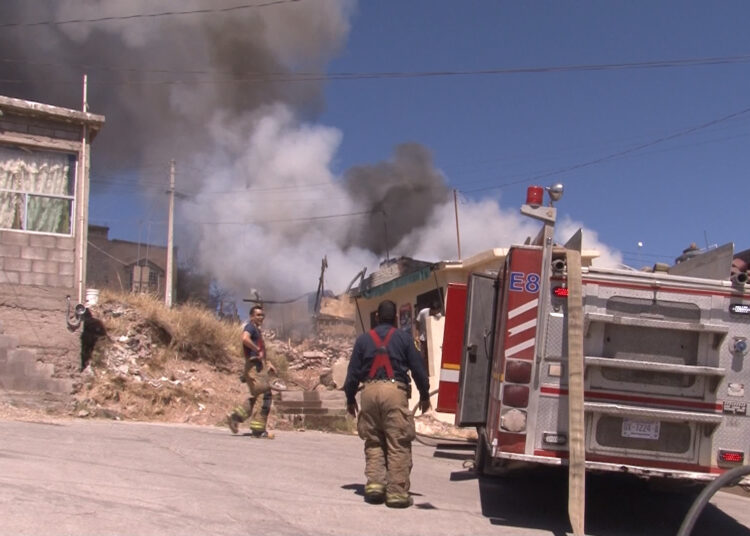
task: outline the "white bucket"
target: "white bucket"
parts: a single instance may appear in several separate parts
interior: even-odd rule
[[[91,289],[86,289],[86,305],[89,306],[98,305],[100,290],[98,289],[93,289],[89,288]]]

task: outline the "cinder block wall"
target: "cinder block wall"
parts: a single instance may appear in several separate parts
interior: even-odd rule
[[[69,332],[66,322],[67,308],[66,296],[70,295],[73,307],[77,301],[74,289],[75,244],[73,237],[64,237],[3,230],[0,234],[0,323],[5,333],[16,337],[19,347],[34,350],[38,360],[54,365],[54,375],[60,377],[68,376],[79,368],[80,332]]]
[[[0,126],[4,131],[15,132],[64,140],[77,141],[81,140],[81,128],[78,124],[59,121],[52,121],[48,119],[33,117],[11,113],[4,113],[0,118]]]

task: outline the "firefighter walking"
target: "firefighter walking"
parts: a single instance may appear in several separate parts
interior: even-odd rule
[[[254,437],[267,438],[274,438],[266,431],[267,420],[271,409],[272,395],[268,374],[277,372],[275,368],[267,359],[261,328],[265,315],[262,307],[257,305],[250,308],[250,318],[242,333],[242,341],[245,359],[245,366],[240,380],[247,384],[250,396],[243,405],[237,407],[227,418],[228,425],[231,431],[236,434],[240,424],[250,418],[250,429]]]
[[[344,386],[347,402],[347,410],[357,421],[358,434],[364,441],[366,487],[365,500],[370,503],[385,503],[387,507],[406,508],[414,503],[409,493],[412,462],[411,442],[415,439],[414,418],[408,406],[408,394],[411,383],[409,375],[411,371],[420,394],[420,410],[425,413],[430,407],[429,392],[429,381],[422,357],[415,347],[410,334],[396,328],[396,306],[394,302],[387,300],[380,303],[376,314],[378,325],[369,332],[359,336],[355,342]],[[361,402],[362,408],[358,407],[356,396],[360,383],[362,384]]]

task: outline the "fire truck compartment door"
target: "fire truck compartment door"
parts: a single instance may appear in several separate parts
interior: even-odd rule
[[[488,398],[493,338],[493,318],[496,299],[496,278],[488,275],[480,274],[470,274],[467,291],[466,316],[459,382],[459,396],[456,421],[459,426],[473,426],[485,424],[487,419]]]
[[[450,283],[447,289],[440,375],[437,405],[437,412],[456,413],[458,402],[459,379],[462,348],[464,336],[465,315],[467,285],[462,283]]]

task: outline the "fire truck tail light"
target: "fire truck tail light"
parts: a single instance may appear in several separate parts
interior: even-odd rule
[[[744,459],[744,453],[740,451],[732,451],[720,449],[719,451],[718,458],[719,464],[739,464],[743,463]]]
[[[520,385],[508,384],[503,386],[502,403],[509,406],[516,407],[527,407],[529,399],[529,387]]]
[[[532,364],[526,361],[512,360],[508,360],[506,364],[505,380],[510,382],[523,384],[527,384],[531,381]]]
[[[500,420],[500,426],[503,430],[515,433],[520,433],[525,431],[526,429],[527,416],[525,411],[517,409],[510,409],[501,415]]]
[[[553,294],[557,297],[563,298],[567,298],[568,296],[568,288],[566,287],[554,287],[553,292]]]

